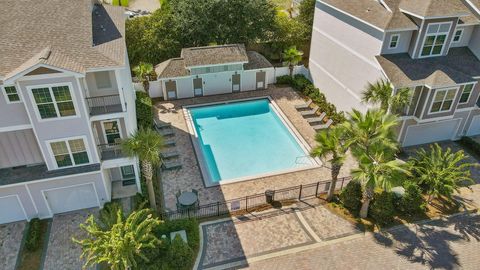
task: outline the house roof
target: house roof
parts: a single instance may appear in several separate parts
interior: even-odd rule
[[[376,56],[377,60],[381,66],[385,74],[395,87],[411,87],[419,85],[427,85],[434,88],[438,87],[449,86],[476,81],[475,77],[480,77],[480,62],[474,54],[465,46],[460,48],[451,48],[447,56],[435,57],[420,59],[413,59],[407,54],[397,54]]]
[[[0,4],[4,12],[0,19],[0,37],[0,77],[8,78],[24,70],[37,64],[43,64],[84,74],[88,68],[112,67],[125,65],[125,17],[123,8],[106,5],[92,5],[92,0],[78,0],[74,1],[56,0],[45,0],[41,1],[27,0],[0,0]]]
[[[181,57],[185,59],[185,64],[187,67],[202,66],[222,64],[233,63],[244,63],[248,62],[248,59],[245,47],[243,44],[231,44],[229,45],[220,45],[200,47],[186,48],[182,49]]]
[[[248,63],[244,63],[244,70],[250,70],[268,68],[273,67],[273,65],[262,55],[257,52],[253,51],[248,51],[247,53],[248,59]]]
[[[178,77],[187,76],[189,73],[185,66],[185,62],[184,59],[180,58],[174,58],[165,61],[155,66],[155,71],[157,75],[158,78],[173,78]]]
[[[471,15],[471,13],[465,4],[460,0],[424,0],[420,1],[416,0],[401,0],[399,7],[400,9],[422,17],[427,17],[464,16]]]

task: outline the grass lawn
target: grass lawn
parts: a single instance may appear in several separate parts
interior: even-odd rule
[[[46,239],[46,234],[48,227],[48,220],[40,220],[40,227],[41,237],[39,247],[34,251],[30,251],[23,247],[20,253],[20,260],[17,270],[23,270],[40,269],[41,267],[42,257],[43,253],[44,243]]]

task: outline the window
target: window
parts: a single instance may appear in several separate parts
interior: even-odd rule
[[[32,89],[33,98],[37,106],[38,112],[41,119],[55,118],[60,117],[75,116],[76,114],[71,94],[68,86],[55,86],[51,87],[36,88]]]
[[[391,36],[389,45],[389,49],[393,49],[398,47],[398,43],[399,41],[400,35],[396,34]]]
[[[50,146],[58,168],[68,167],[73,166],[84,164],[89,164],[89,159],[88,154],[84,142],[84,140],[80,138],[81,139],[75,139],[63,141],[51,142]]]
[[[461,41],[463,33],[463,29],[458,29],[460,30],[456,30],[453,40],[453,43],[459,43]]]
[[[134,167],[133,165],[128,165],[126,166],[122,166],[121,169],[122,179],[130,179],[135,178],[135,174]]]
[[[449,111],[451,108],[456,94],[457,88],[452,88],[454,89],[436,90],[436,91],[434,99],[432,106],[429,113],[433,113]]]
[[[447,38],[451,25],[451,23],[444,23],[440,24],[429,24],[427,28],[427,32],[422,49],[421,54],[422,57],[441,55],[443,51]]]
[[[7,103],[17,103],[21,101],[20,98],[20,97],[15,86],[4,86],[3,89],[4,89],[4,93],[6,97],[7,101]]]
[[[116,119],[115,121],[111,121],[103,122],[103,125],[106,142],[109,144],[113,144],[117,143],[121,136],[119,128],[119,123]]]
[[[461,95],[459,103],[462,104],[467,103],[469,99],[473,89],[474,84],[468,84],[466,85],[465,85]]]
[[[103,72],[96,72],[94,73],[96,85],[98,89],[105,89],[112,88],[112,85],[110,77],[110,72],[106,71],[101,71]]]

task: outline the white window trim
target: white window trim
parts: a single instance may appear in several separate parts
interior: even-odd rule
[[[15,85],[3,85],[0,90],[1,90],[5,98],[7,104],[15,104],[24,102],[22,100],[22,99],[21,95],[20,95],[18,87]],[[17,94],[19,98],[19,101],[10,101],[8,95],[7,95],[5,87],[9,87],[11,86],[15,87]]]
[[[459,92],[459,87],[450,87],[452,88],[447,88],[435,89],[435,92],[431,102],[430,107],[428,111],[428,114],[431,115],[439,114],[443,113],[448,112],[454,108],[454,103],[460,91]],[[435,98],[439,91],[447,91],[452,90],[455,89],[456,91],[455,95],[453,98],[451,106],[449,109],[450,110],[441,110],[437,112],[432,112],[433,105],[435,102]],[[445,100],[445,99],[447,95],[447,93],[446,93],[444,98],[442,101],[442,107]]]
[[[424,31],[425,31],[425,36],[424,34],[422,45],[421,45],[418,58],[422,58],[437,57],[443,55],[444,51],[445,53],[445,48],[447,47],[450,34],[452,25],[452,22],[443,22],[441,23],[433,23],[427,24],[427,25]],[[441,53],[437,55],[428,55],[422,56],[422,53],[426,40],[428,36],[428,27],[432,25],[441,25],[443,24],[449,24],[449,28],[448,32],[437,32],[436,35],[442,34],[446,34],[445,44],[443,45]]]
[[[40,85],[36,85],[28,86],[27,89],[28,95],[30,99],[37,118],[38,122],[44,122],[53,121],[66,120],[70,119],[79,118],[81,115],[78,110],[79,106],[77,106],[77,102],[73,86],[71,82],[67,82],[63,83],[48,84]],[[49,88],[50,93],[53,100],[54,105],[57,115],[58,116],[54,118],[50,118],[42,119],[33,95],[32,90],[39,88]],[[69,88],[70,94],[72,98],[73,106],[75,111],[75,115],[63,117],[61,117],[58,108],[57,103],[54,96],[52,91],[52,87],[56,87],[58,86],[68,86]]]
[[[87,165],[92,164],[92,158],[90,149],[87,138],[86,136],[76,136],[74,137],[68,137],[60,139],[46,140],[47,147],[54,169],[63,169]],[[56,142],[65,142],[69,152],[70,157],[72,161],[72,165],[70,166],[58,167],[53,151],[51,147],[51,143],[55,143]],[[79,165],[75,165],[71,149],[69,143],[67,142],[71,140],[75,140],[77,139],[82,139],[84,143],[87,154],[89,161],[88,163],[84,163]]]
[[[459,28],[461,29],[456,28],[458,29],[455,29],[454,34],[452,39],[452,43],[455,43],[456,44],[461,42],[463,38],[464,30],[464,28]],[[456,35],[457,30],[458,31],[461,31],[459,40],[457,41],[454,40]]]
[[[460,96],[459,103],[457,104],[462,105],[467,104],[469,102],[473,92],[476,86],[476,83],[471,83],[469,84],[465,84],[463,89],[462,90],[461,94],[460,92]],[[460,101],[461,97],[463,94],[464,90],[467,85],[472,85],[472,88],[467,99],[467,101],[463,102]]]
[[[107,120],[101,121],[101,126],[104,139],[106,145],[108,145],[108,141],[107,136],[105,129],[104,123],[113,122],[117,122],[117,126],[118,124],[120,138],[123,139],[122,130],[121,132],[121,127],[119,119],[114,119],[112,120]]]
[[[398,48],[398,47],[400,40],[400,34],[394,34],[390,36],[390,39],[388,47],[390,49],[394,49]],[[391,45],[392,42],[394,37],[397,37],[396,45],[393,48]]]

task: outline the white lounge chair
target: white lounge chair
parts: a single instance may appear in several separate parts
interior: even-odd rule
[[[310,99],[308,102],[300,105],[295,105],[295,108],[298,110],[305,110],[310,108],[310,105],[314,102]]]
[[[309,118],[308,117],[307,122],[311,124],[313,123],[317,123],[323,121],[323,120],[326,115],[326,114],[324,111],[319,117]]]
[[[320,125],[312,126],[315,130],[320,130],[328,128],[333,122],[334,121],[330,119],[324,124]]]
[[[313,109],[305,111],[301,111],[299,112],[304,118],[308,117],[312,117],[316,116],[316,112],[317,112],[319,108],[316,104]]]

